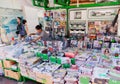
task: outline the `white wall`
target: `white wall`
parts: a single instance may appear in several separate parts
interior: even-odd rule
[[[21,6],[22,7],[25,18],[27,21],[30,34],[31,33],[35,32],[35,26],[39,24],[38,17],[44,17],[44,9],[42,8],[38,8],[33,6],[32,4],[32,0],[20,0]]]
[[[21,0],[0,0],[0,7],[5,8],[20,9],[21,9],[21,6],[19,2]]]
[[[38,13],[37,9],[27,6],[24,6],[23,10],[25,14],[25,18],[26,18],[29,30],[30,34],[31,33],[35,32],[35,26],[39,24],[38,22],[38,18],[37,13]]]

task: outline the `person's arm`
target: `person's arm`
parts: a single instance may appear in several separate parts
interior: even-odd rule
[[[44,32],[41,32],[40,36],[32,41],[33,42],[35,42],[39,40],[43,37],[44,37]]]
[[[28,36],[29,34],[29,32],[27,24],[25,24],[26,28],[25,29]]]
[[[36,33],[30,33],[29,36],[36,35]]]
[[[41,36],[37,38],[32,41],[33,42],[35,42],[41,39]]]

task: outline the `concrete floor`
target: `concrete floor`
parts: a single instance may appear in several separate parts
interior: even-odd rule
[[[14,80],[8,79],[9,78],[0,77],[0,84],[39,84],[41,83],[37,83],[29,80],[24,83],[22,82],[18,82]]]

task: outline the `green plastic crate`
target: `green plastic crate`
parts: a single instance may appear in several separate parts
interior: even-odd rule
[[[75,58],[71,58],[71,64],[75,65]]]
[[[42,54],[41,58],[42,58],[43,61],[48,61],[49,59],[48,55],[46,54]]]
[[[71,67],[70,64],[63,64],[63,66],[62,64],[63,68],[70,68]]]
[[[37,52],[36,55],[37,57],[41,57],[43,55],[39,52]]]
[[[62,62],[60,58],[57,58],[57,64],[61,64]]]
[[[57,58],[53,56],[50,57],[50,62],[52,63],[56,63],[57,62]]]

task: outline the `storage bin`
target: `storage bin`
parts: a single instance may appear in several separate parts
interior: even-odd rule
[[[5,60],[3,60],[4,69],[5,68],[11,68],[12,66],[12,65],[16,64],[16,62]]]
[[[57,62],[57,58],[53,56],[50,57],[50,62],[52,63],[56,63]]]
[[[20,80],[20,76],[21,78],[20,73],[9,70],[6,70],[5,68],[4,73],[5,71],[5,76],[8,77],[18,80]]]

